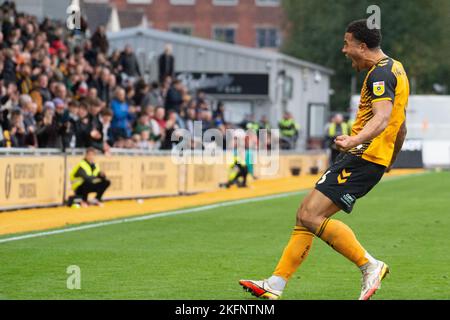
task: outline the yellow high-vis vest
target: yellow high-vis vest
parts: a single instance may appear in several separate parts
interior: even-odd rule
[[[328,129],[328,136],[331,137],[335,137],[336,135],[336,125],[335,123],[331,123]],[[349,127],[346,122],[342,122],[340,125],[341,127],[342,135],[349,135],[350,133]]]
[[[75,175],[77,172],[79,168],[81,168],[85,171],[88,176],[93,177],[97,177],[100,172],[100,168],[97,164],[93,165],[95,166],[93,170],[92,169],[90,164],[84,159],[78,163],[72,170],[70,174],[70,178],[72,190],[76,190],[84,181],[85,180],[81,177],[76,177]]]

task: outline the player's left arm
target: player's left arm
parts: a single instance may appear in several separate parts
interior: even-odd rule
[[[386,169],[386,172],[389,172],[391,169],[396,160],[397,156],[401,149],[405,140],[407,133],[406,121],[404,121],[399,130],[397,134],[397,136],[395,142],[393,154],[391,161],[389,165]]]

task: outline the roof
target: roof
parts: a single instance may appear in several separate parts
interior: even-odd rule
[[[141,25],[144,18],[145,13],[143,11],[139,10],[118,10],[119,19],[121,28],[126,28],[135,27]]]
[[[111,15],[112,9],[108,4],[102,3],[89,3],[83,2],[82,5],[81,12],[85,15],[88,25],[89,30],[93,33],[98,27],[98,26],[102,25],[106,26],[108,23]]]
[[[292,64],[296,66],[309,68],[320,71],[329,75],[335,74],[333,70],[318,64],[299,59],[277,52],[270,51],[262,49],[252,48],[205,39],[158,30],[152,28],[138,27],[130,28],[122,29],[121,31],[107,34],[109,39],[115,39],[128,38],[136,35],[160,39],[168,42],[194,46],[234,54],[266,60],[280,60],[283,62]]]

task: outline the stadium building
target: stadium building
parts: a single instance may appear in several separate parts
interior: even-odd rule
[[[167,43],[172,44],[175,61],[175,70],[177,77],[185,83],[191,91],[201,90],[214,100],[224,102],[227,120],[238,124],[247,115],[252,114],[257,122],[265,114],[275,128],[284,111],[290,111],[301,127],[300,139],[298,146],[302,149],[312,146],[316,140],[322,138],[329,108],[330,77],[334,72],[325,67],[275,52],[250,48],[161,31],[148,28],[130,28],[108,34],[111,50],[122,49],[128,44],[133,47],[148,81],[156,80],[158,76],[158,58]]]

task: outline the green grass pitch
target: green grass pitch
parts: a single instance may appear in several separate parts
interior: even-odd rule
[[[302,195],[224,207],[213,210],[114,225],[104,227],[0,244],[0,299],[254,299],[240,288],[237,281],[242,278],[258,279],[268,277],[273,270],[294,226],[294,215]],[[358,201],[352,214],[339,213],[334,217],[344,221],[353,228],[362,244],[376,257],[388,263],[392,270],[374,299],[450,299],[450,173],[445,172],[390,179],[381,183],[368,195]],[[359,296],[360,274],[356,267],[319,240],[315,238],[310,255],[291,280],[284,294],[283,299],[354,299]],[[81,269],[81,290],[66,289],[66,267],[77,264]]]

